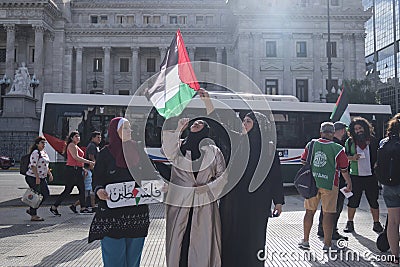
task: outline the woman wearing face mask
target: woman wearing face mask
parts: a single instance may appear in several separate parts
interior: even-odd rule
[[[177,130],[172,132],[164,131],[162,147],[165,154],[172,163],[171,177],[166,200],[166,256],[167,266],[174,267],[194,266],[198,267],[221,266],[220,217],[216,201],[225,183],[225,162],[220,149],[206,140],[209,134],[209,125],[203,120],[197,120],[192,124],[188,135],[182,142],[179,138],[181,133],[188,127],[189,119],[186,118],[179,120]]]
[[[96,195],[100,199],[96,213],[90,228],[88,241],[101,240],[102,255],[104,266],[139,267],[142,252],[145,239],[147,235],[150,222],[148,205],[129,206],[116,208],[108,208],[106,201],[111,198],[105,189],[108,184],[136,181],[134,177],[139,177],[142,175],[138,167],[142,164],[139,154],[137,143],[131,139],[131,126],[128,120],[124,118],[118,117],[111,120],[108,130],[109,142],[98,154],[93,174],[92,186]]]
[[[279,216],[282,211],[282,206],[284,203],[283,186],[279,158],[275,152],[275,148],[268,142],[263,142],[262,138],[266,138],[268,121],[266,117],[262,114],[257,112],[250,112],[243,118],[243,133],[236,136],[237,140],[232,141],[234,151],[231,168],[229,170],[228,180],[230,184],[234,180],[239,182],[220,200],[220,208],[222,227],[222,266],[230,267],[241,266],[264,266],[264,262],[257,257],[259,251],[264,251],[266,239],[266,228],[272,202],[276,205],[273,212],[274,216]],[[251,183],[252,179],[261,183],[255,191],[250,192]],[[270,169],[268,169],[270,161],[273,161]]]

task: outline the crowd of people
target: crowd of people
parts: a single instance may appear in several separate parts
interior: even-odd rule
[[[230,130],[232,153],[228,163],[220,149],[210,138],[210,125],[203,118],[181,118],[175,130],[163,131],[162,150],[172,165],[170,182],[163,189],[166,195],[166,265],[175,267],[194,266],[263,266],[264,262],[257,259],[257,252],[265,248],[268,217],[280,215],[284,202],[283,185],[279,158],[273,146],[266,146],[263,141],[269,122],[266,116],[257,112],[250,112],[244,116],[242,123],[243,128],[241,132]],[[76,185],[79,189],[79,200],[69,208],[75,213],[80,205],[80,213],[92,213],[96,204],[96,212],[89,230],[89,242],[100,239],[104,266],[140,266],[140,259],[150,223],[148,204],[111,208],[106,203],[110,198],[106,185],[132,181],[141,182],[137,178],[143,176],[144,151],[131,137],[131,124],[126,118],[116,117],[110,121],[108,129],[108,144],[100,150],[101,132],[92,132],[90,143],[85,152],[78,146],[80,139],[79,132],[73,130],[67,138],[65,174],[67,178],[64,190],[49,210],[56,216],[61,216],[57,208]],[[304,235],[298,247],[310,250],[309,238],[314,216],[320,202],[322,204],[317,235],[324,238],[324,251],[336,248],[331,241],[349,238],[339,233],[337,224],[346,199],[340,190],[354,193],[348,200],[347,224],[344,233],[355,232],[354,216],[364,190],[369,204],[373,220],[372,229],[379,234],[384,229],[379,221],[379,184],[374,172],[378,156],[377,150],[389,139],[399,139],[400,129],[400,113],[389,122],[386,139],[380,141],[376,140],[370,123],[362,117],[354,118],[348,126],[341,122],[323,122],[320,127],[320,138],[310,141],[306,146],[301,158],[304,163],[311,154],[311,167],[318,190],[317,195],[305,200]],[[29,187],[38,189],[45,199],[50,195],[46,179],[53,180],[49,164],[49,158],[44,149],[46,141],[45,137],[38,137],[32,146],[29,168],[25,178]],[[383,196],[388,209],[388,238],[392,254],[396,257],[395,261],[398,265],[400,208],[400,184],[394,185],[383,185]],[[208,116],[215,112],[205,90],[201,89],[200,94],[205,104]],[[43,221],[37,214],[37,209],[29,208],[27,212],[33,221]],[[249,189],[253,180],[261,181],[254,191]],[[271,165],[258,163],[271,161]],[[234,180],[235,187],[228,189]]]
[[[304,237],[298,245],[303,249],[310,250],[309,237],[314,215],[320,202],[321,206],[320,220],[317,235],[324,238],[323,250],[327,251],[341,249],[330,241],[342,239],[347,240],[349,238],[338,233],[337,224],[344,203],[344,193],[353,193],[348,199],[348,213],[346,227],[342,230],[346,233],[351,233],[355,231],[354,218],[356,210],[359,206],[363,192],[365,192],[373,219],[372,230],[379,234],[385,231],[379,220],[379,188],[378,177],[383,175],[376,173],[379,159],[384,153],[378,154],[388,140],[399,140],[400,128],[400,113],[389,121],[387,131],[387,137],[379,142],[374,138],[373,126],[363,117],[354,117],[348,127],[348,135],[345,130],[347,126],[341,122],[323,122],[320,127],[320,139],[314,139],[308,143],[301,157],[305,165],[308,154],[312,154],[311,168],[318,190],[315,196],[305,200],[304,205],[306,210],[303,227]],[[394,171],[400,160],[400,142],[390,152],[390,160],[394,161],[389,167],[393,171],[393,178],[398,182],[388,183],[382,182],[381,176],[379,180],[382,184],[383,190],[383,197],[388,210],[387,236],[391,252],[394,257],[393,263],[399,265],[400,184],[400,172],[396,173]]]

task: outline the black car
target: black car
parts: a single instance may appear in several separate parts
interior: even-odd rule
[[[15,165],[15,160],[13,158],[5,156],[0,156],[0,168],[6,170]]]

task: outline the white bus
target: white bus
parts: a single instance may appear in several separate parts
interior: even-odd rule
[[[91,132],[97,130],[101,132],[106,141],[108,124],[113,117],[125,115],[128,105],[135,107],[135,112],[131,115],[134,139],[139,140],[145,140],[146,150],[150,158],[160,171],[162,175],[168,178],[169,173],[168,160],[160,153],[161,141],[161,130],[164,124],[164,120],[144,97],[112,95],[59,94],[55,93],[44,94],[40,125],[40,135],[44,135],[47,139],[49,145],[45,148],[50,157],[56,183],[62,183],[64,179],[60,166],[65,164],[65,159],[61,153],[65,144],[64,140],[71,130],[78,130],[81,135],[81,144],[84,148],[89,141]],[[293,96],[274,96],[247,94],[235,94],[224,92],[210,92],[210,97],[217,100],[215,106],[218,113],[224,113],[228,107],[234,110],[237,117],[243,117],[249,110],[249,105],[255,110],[262,112],[268,112],[270,107],[275,122],[277,141],[277,149],[281,159],[284,182],[292,184],[295,173],[301,165],[300,156],[307,142],[311,139],[319,136],[319,126],[321,122],[328,121],[334,107],[333,103],[319,103],[301,102]],[[374,125],[376,138],[381,138],[384,134],[386,123],[391,116],[391,110],[389,105],[372,105],[350,104],[349,109],[352,116],[361,116],[367,119]],[[216,130],[210,134],[226,157],[230,152],[230,142],[227,134],[219,124],[209,121]],[[199,109],[205,109],[202,101],[196,96],[189,104],[184,112],[184,116],[192,117],[199,113]],[[240,129],[240,121],[236,118],[231,121],[222,121],[233,129]],[[269,107],[265,104],[265,100],[269,102]],[[141,133],[138,128],[146,130]],[[151,109],[150,113],[146,112]]]

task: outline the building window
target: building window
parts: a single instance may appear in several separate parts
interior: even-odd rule
[[[187,24],[187,16],[179,16],[178,20],[179,18],[179,24]]]
[[[119,90],[119,95],[129,95],[129,90]]]
[[[269,95],[277,95],[278,93],[278,80],[276,79],[266,79],[265,82],[265,93]]]
[[[0,48],[0,62],[6,62],[6,49],[4,48]]]
[[[147,72],[156,72],[156,62],[155,58],[148,58],[147,61]]]
[[[328,92],[331,93],[332,93],[332,89],[335,89],[333,90],[336,94],[339,88],[339,81],[336,79],[332,79],[331,82],[331,87],[329,88],[328,84],[328,80],[326,80],[326,87]]]
[[[296,42],[296,53],[297,57],[307,57],[307,45],[306,47],[307,43],[304,41],[299,41],[301,42]]]
[[[213,16],[206,16],[205,19],[205,24],[208,25],[212,25],[213,23]]]
[[[267,41],[266,44],[266,57],[275,57],[277,56],[276,51],[276,41]]]
[[[126,18],[128,24],[134,24],[135,20],[134,22],[134,16],[130,15],[129,14]]]
[[[143,24],[151,24],[151,16],[143,16]]]
[[[93,63],[93,72],[102,72],[102,58],[94,58]]]
[[[116,23],[121,24],[125,23],[124,22],[124,16],[118,15],[116,17]]]
[[[300,6],[303,7],[307,7],[309,4],[309,0],[300,0]]]
[[[170,16],[170,24],[177,24],[178,20],[177,16]]]
[[[332,57],[336,58],[337,56],[337,43],[335,42],[330,42],[331,44],[331,57]],[[327,41],[326,45],[327,53],[326,51],[328,57],[329,48],[328,43]]]
[[[308,102],[308,80],[306,79],[297,79],[296,82],[296,96],[300,101],[304,102]]]
[[[331,1],[331,5],[334,6],[339,6],[339,0],[329,0]]]
[[[129,72],[129,58],[120,58],[120,72]]]
[[[98,23],[98,16],[90,16],[90,22],[96,24]]]
[[[100,23],[104,24],[107,23],[108,19],[108,16],[103,15],[101,16],[100,17]]]
[[[204,17],[202,16],[196,16],[196,24],[203,24],[204,22]]]
[[[29,57],[30,63],[34,63],[35,61],[35,49],[34,47],[30,47],[29,50]]]
[[[153,16],[153,23],[156,24],[160,24],[161,22],[161,17],[159,16]]]
[[[203,72],[209,72],[209,59],[200,59],[201,63],[200,61],[200,71]]]

